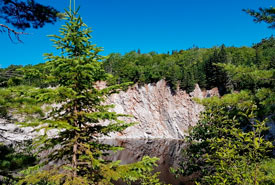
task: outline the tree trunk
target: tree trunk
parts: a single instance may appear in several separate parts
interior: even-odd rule
[[[74,171],[73,172],[73,176],[76,177],[77,175],[77,142],[76,140],[73,146],[73,153],[72,162],[72,166]]]
[[[77,175],[77,154],[78,146],[77,141],[78,143],[77,139],[78,141],[78,134],[76,130],[75,129],[74,135],[75,133],[75,139],[73,147],[72,165],[73,169],[73,177],[76,177]],[[74,110],[74,114],[77,115],[77,111],[78,113],[77,108],[75,103]],[[78,125],[77,120],[74,121],[74,126],[77,127]]]

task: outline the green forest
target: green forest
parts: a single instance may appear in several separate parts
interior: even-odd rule
[[[157,165],[158,158],[143,157],[141,161],[134,163],[121,165],[119,161],[109,161],[104,159],[108,152],[122,150],[122,148],[101,143],[98,139],[113,132],[119,132],[137,123],[124,122],[122,118],[131,116],[109,111],[116,105],[109,105],[105,103],[107,97],[114,93],[125,90],[132,85],[137,83],[141,86],[149,83],[154,84],[161,80],[165,80],[174,94],[181,90],[191,93],[197,83],[202,90],[207,90],[217,87],[221,97],[212,97],[192,100],[205,106],[205,110],[200,114],[200,119],[196,126],[190,128],[188,135],[185,139],[186,147],[182,152],[183,158],[178,167],[169,169],[176,177],[189,176],[191,181],[186,184],[241,185],[254,185],[258,184],[271,185],[275,184],[275,158],[274,137],[269,132],[269,122],[274,124],[275,116],[275,40],[273,36],[266,38],[250,47],[230,47],[223,45],[210,48],[193,47],[185,50],[175,50],[165,53],[132,51],[125,54],[113,53],[107,56],[100,55],[102,48],[95,46],[91,41],[91,30],[83,21],[77,11],[67,10],[62,16],[66,23],[60,28],[60,35],[49,35],[60,55],[49,53],[44,54],[47,62],[35,65],[11,65],[6,68],[0,68],[0,117],[15,123],[23,127],[31,127],[40,134],[35,138],[22,143],[6,144],[0,142],[0,184],[39,185],[111,185],[120,180],[128,184],[157,185],[165,184],[158,179],[160,173],[153,170]],[[250,15],[255,17],[257,21],[264,21],[274,28],[274,8],[256,11],[246,10]],[[107,88],[97,89],[94,84],[99,81],[107,81]],[[267,16],[268,12],[273,15],[273,19]],[[56,132],[55,136],[50,136],[52,132]],[[103,122],[108,122],[108,124],[99,124]]]
[[[176,91],[178,87],[182,90],[186,90],[188,93],[193,91],[196,83],[203,89],[211,89],[217,86],[221,95],[227,94],[232,92],[246,89],[254,92],[260,87],[271,87],[273,80],[269,80],[275,67],[275,53],[274,49],[275,39],[272,35],[272,37],[263,39],[260,43],[255,44],[251,47],[227,47],[223,45],[219,47],[207,48],[202,48],[194,47],[187,50],[173,51],[171,53],[161,54],[153,52],[142,54],[138,51],[132,51],[123,55],[117,53],[113,53],[109,55],[102,61],[104,70],[113,76],[108,79],[108,84],[113,85],[128,82],[137,83],[141,85],[151,83],[155,83],[162,79],[167,81],[172,91]],[[7,68],[1,69],[1,77],[0,81],[1,87],[5,87],[17,85],[30,85],[39,87],[43,87],[51,85],[46,80],[46,74],[50,71],[47,71],[46,64],[42,63],[34,66],[30,65],[24,66],[11,65]],[[240,77],[239,75],[246,75],[247,77]]]

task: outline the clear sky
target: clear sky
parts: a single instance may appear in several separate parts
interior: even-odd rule
[[[269,29],[265,23],[255,24],[252,17],[241,10],[244,8],[256,9],[260,7],[266,7],[275,6],[275,0],[76,0],[77,6],[80,6],[80,14],[83,18],[85,23],[92,28],[93,42],[99,46],[104,48],[103,56],[113,52],[125,53],[140,48],[142,53],[153,51],[160,53],[167,53],[167,51],[185,49],[195,46],[207,48],[224,44],[227,46],[250,46],[254,43],[260,42],[262,38],[270,37],[275,30]],[[30,64],[35,64],[44,62],[43,53],[55,52],[52,43],[46,35],[53,34],[58,34],[58,30],[63,22],[59,21],[53,25],[48,25],[40,29],[30,29],[25,31],[31,34],[22,37],[24,44],[13,44],[5,33],[0,33],[0,38],[1,42],[0,47],[0,67],[4,68],[11,64],[23,65]],[[69,0],[37,0],[43,4],[51,5],[61,11],[69,6]]]

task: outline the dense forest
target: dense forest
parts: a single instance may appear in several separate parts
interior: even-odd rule
[[[205,89],[210,89],[214,87],[218,87],[222,95],[224,94],[243,89],[256,90],[258,86],[252,81],[256,79],[244,79],[244,81],[236,81],[234,75],[227,71],[231,71],[238,68],[243,73],[249,73],[248,67],[255,70],[255,76],[270,70],[270,74],[274,68],[275,62],[275,38],[271,37],[262,40],[260,43],[255,44],[251,47],[227,47],[223,45],[219,47],[208,48],[210,49],[194,47],[186,50],[172,51],[171,54],[159,54],[153,52],[142,54],[138,51],[132,51],[123,55],[116,53],[110,54],[103,62],[104,70],[114,76],[108,79],[109,84],[114,84],[128,82],[132,82],[141,84],[155,83],[162,79],[166,80],[173,91],[179,88],[188,92],[193,91],[195,84],[199,84],[200,88]],[[0,86],[4,87],[21,84],[39,86],[39,87],[48,85],[43,80],[48,72],[44,64],[21,66],[12,65],[7,68],[1,69]],[[262,80],[260,86],[272,86],[272,81]],[[226,65],[226,70],[224,68]]]
[[[177,169],[171,168],[171,172],[176,176],[188,176],[190,180],[189,184],[249,185],[263,184],[270,185],[275,184],[275,162],[274,135],[270,134],[269,127],[275,119],[275,38],[271,36],[250,47],[230,47],[222,46],[210,48],[203,48],[195,47],[185,50],[174,51],[161,54],[155,52],[143,53],[139,50],[130,52],[123,55],[115,53],[105,57],[99,54],[102,49],[91,43],[91,32],[77,12],[70,9],[64,15],[67,23],[60,29],[60,35],[50,35],[60,55],[55,55],[51,53],[45,54],[47,60],[44,64],[21,66],[12,65],[0,70],[0,117],[24,127],[31,127],[42,134],[24,144],[20,143],[10,145],[0,144],[0,184],[78,185],[86,184],[109,185],[120,179],[128,184],[135,183],[146,185],[162,185],[158,178],[159,173],[152,171],[156,165],[157,158],[144,157],[141,161],[131,164],[121,165],[119,161],[113,161],[103,160],[109,151],[121,150],[121,148],[101,143],[97,139],[103,136],[107,136],[112,132],[119,132],[136,123],[124,122],[121,118],[131,116],[109,111],[114,105],[106,105],[105,99],[112,94],[127,89],[132,83],[144,84],[155,83],[162,79],[166,80],[173,93],[177,93],[179,89],[192,93],[196,83],[203,89],[218,88],[221,96],[192,100],[205,106],[197,126],[190,128],[188,135],[185,139],[186,147],[182,152],[183,158]],[[256,16],[256,21],[265,21],[273,25],[274,19],[264,19],[259,12],[247,10],[252,16]],[[107,88],[97,89],[94,84],[99,81],[107,81]],[[268,13],[269,9],[259,9]],[[51,136],[51,131],[55,132],[55,136]],[[100,124],[105,121],[109,124]]]
[[[262,40],[262,42],[251,47],[240,47],[242,48],[220,46],[208,49],[195,47],[187,50],[174,51],[170,54],[159,54],[152,52],[145,54],[133,51],[122,56],[119,54],[111,54],[104,63],[104,69],[115,77],[109,81],[112,83],[119,83],[131,81],[139,84],[154,83],[164,78],[169,84],[172,90],[176,90],[179,85],[179,88],[188,92],[193,91],[195,84],[199,84],[200,87],[204,89],[210,89],[217,86],[222,94],[246,88],[252,90],[256,88],[250,81],[242,82],[245,84],[234,83],[232,78],[222,67],[223,64],[230,64],[230,67],[242,66],[244,68],[248,66],[262,70],[269,70],[273,68],[275,63],[274,54],[275,41],[273,37]],[[270,82],[266,82],[266,86],[271,85]]]

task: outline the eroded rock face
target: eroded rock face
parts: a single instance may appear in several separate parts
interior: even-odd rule
[[[143,86],[134,85],[125,92],[123,91],[118,94],[114,94],[107,99],[107,104],[114,104],[115,106],[114,111],[118,113],[133,115],[131,118],[126,118],[126,122],[137,122],[137,124],[124,130],[123,132],[111,134],[111,138],[121,138],[125,139],[134,138],[164,138],[177,139],[184,138],[189,127],[195,125],[199,118],[199,113],[203,110],[203,106],[196,103],[191,99],[195,97],[201,98],[218,95],[218,91],[216,88],[208,91],[202,91],[197,84],[194,91],[189,94],[184,91],[178,90],[174,95],[164,80],[162,80],[155,84],[150,84]],[[16,125],[0,118],[0,132],[5,138],[0,138],[0,142],[7,139],[13,141],[20,141],[33,138],[36,134],[31,132],[33,128],[20,128]],[[106,85],[103,83],[98,83],[96,87],[101,88]]]
[[[184,91],[178,90],[174,95],[164,80],[162,80],[155,84],[150,84],[143,86],[134,85],[125,92],[121,92],[113,95],[109,98],[108,103],[116,105],[114,111],[118,113],[133,115],[133,117],[125,120],[139,123],[129,128],[120,133],[116,133],[111,136],[113,138],[170,138],[177,139],[184,138],[190,126],[194,126],[198,121],[200,112],[203,110],[203,106],[196,103],[191,99],[195,97],[201,98],[218,95],[218,91],[216,88],[208,91],[202,91],[197,84],[195,90],[189,94]]]

